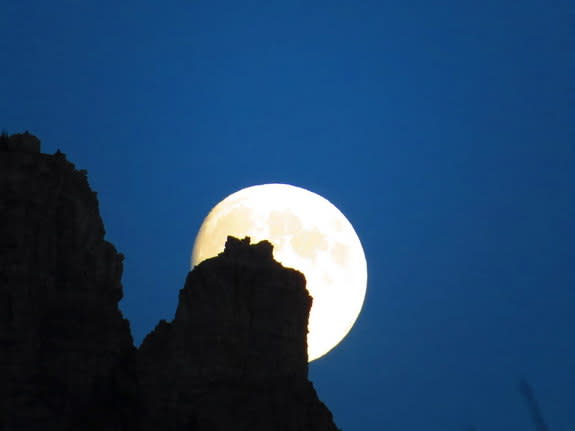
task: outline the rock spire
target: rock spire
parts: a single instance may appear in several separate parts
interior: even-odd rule
[[[137,350],[133,345],[129,324],[117,307],[123,291],[121,281],[123,257],[106,239],[95,193],[89,187],[85,171],[77,170],[60,151],[53,155],[40,154],[40,141],[29,133],[0,137],[0,431],[72,430],[135,431],[140,430],[193,431],[241,430],[260,431],[337,431],[330,412],[320,400],[307,376],[307,321],[311,302],[303,275],[274,261],[270,242],[251,244],[249,239],[228,238],[224,253],[203,262],[190,272],[181,293],[173,322],[161,321]]]

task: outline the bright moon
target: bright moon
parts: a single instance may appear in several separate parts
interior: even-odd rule
[[[213,208],[203,222],[196,238],[192,254],[192,267],[222,252],[228,235],[239,238],[250,237],[253,244],[266,239],[274,245],[274,258],[284,266],[297,269],[305,275],[309,292],[313,299],[308,328],[308,360],[312,361],[324,355],[338,344],[350,330],[358,316],[364,300],[367,283],[367,264],[361,243],[351,224],[335,206],[321,196],[301,188],[284,184],[265,184],[245,188],[227,197]]]

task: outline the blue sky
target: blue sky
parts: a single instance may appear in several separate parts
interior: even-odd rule
[[[532,429],[529,415],[516,387],[521,376],[531,381],[551,431],[571,431],[575,423],[575,270],[573,265],[575,160],[574,9],[567,1],[272,1],[77,1],[3,0],[0,15],[0,127],[12,133],[28,130],[41,138],[44,152],[64,151],[78,168],[87,169],[92,187],[97,190],[108,239],[126,256],[122,307],[138,344],[160,319],[171,319],[188,269],[192,242],[204,216],[222,197],[249,185],[281,181],[303,187],[325,196],[350,219],[364,245],[369,271],[368,293],[362,314],[346,340],[327,356],[311,364],[309,378],[343,430],[462,430],[469,425],[492,431]]]

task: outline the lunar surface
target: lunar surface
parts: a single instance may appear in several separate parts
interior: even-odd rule
[[[367,264],[361,243],[351,224],[335,206],[321,196],[301,188],[284,184],[267,184],[245,188],[227,197],[213,208],[203,222],[197,235],[192,254],[192,267],[207,259],[222,253],[228,234],[238,238],[250,237],[253,243],[268,239],[274,246],[274,258],[283,265],[301,271],[306,277],[308,292],[314,298],[309,320],[308,347],[308,360],[312,361],[324,355],[339,343],[351,329],[361,310],[367,287]]]

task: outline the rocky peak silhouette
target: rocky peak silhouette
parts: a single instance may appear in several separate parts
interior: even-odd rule
[[[121,277],[123,256],[106,240],[95,193],[89,187],[85,171],[77,170],[59,150],[55,155],[41,154],[39,139],[29,134],[0,137],[0,431],[71,430],[164,430],[337,431],[330,412],[318,398],[307,376],[307,321],[311,302],[303,275],[274,261],[270,242],[251,244],[249,239],[228,238],[224,252],[201,263],[188,274],[173,322],[161,321],[137,350],[133,345],[129,324],[117,307],[122,295]]]

